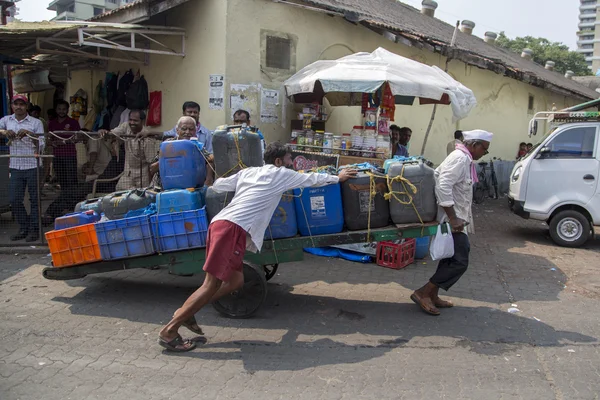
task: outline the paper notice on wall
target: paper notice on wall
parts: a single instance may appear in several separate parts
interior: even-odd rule
[[[262,123],[277,123],[279,118],[279,114],[278,110],[279,106],[279,90],[264,89],[264,87],[261,91],[261,119],[260,117]]]
[[[259,88],[257,85],[231,84],[230,91],[230,117],[233,122],[233,114],[238,110],[244,110],[250,113],[251,120],[256,120],[259,107]]]
[[[209,77],[209,109],[214,110],[222,110],[224,106],[224,76],[211,74]]]

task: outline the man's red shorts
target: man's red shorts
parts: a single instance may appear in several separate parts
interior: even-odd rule
[[[219,220],[209,224],[206,248],[206,258],[203,270],[208,273],[214,276],[221,281],[228,282],[235,271],[243,272],[243,260],[246,247],[246,231],[236,224],[226,220]]]

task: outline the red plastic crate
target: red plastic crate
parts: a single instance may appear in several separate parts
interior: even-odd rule
[[[414,262],[416,246],[416,239],[408,239],[403,242],[398,244],[388,241],[382,241],[377,244],[376,259],[377,265],[389,268],[397,269],[401,269]]]

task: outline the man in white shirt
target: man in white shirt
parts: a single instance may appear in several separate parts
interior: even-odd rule
[[[449,221],[451,227],[454,244],[454,255],[450,258],[440,260],[437,270],[426,285],[417,290],[411,295],[411,299],[425,312],[431,315],[440,315],[439,308],[448,308],[454,306],[451,302],[440,299],[438,295],[439,288],[448,291],[468,269],[470,246],[467,232],[473,232],[473,222],[471,209],[473,194],[473,183],[477,181],[477,176],[473,162],[488,154],[488,150],[492,139],[493,134],[482,130],[463,131],[464,143],[456,144],[456,149],[449,155],[435,171],[436,186],[435,192],[438,203],[438,217],[440,221]]]
[[[12,106],[13,114],[0,118],[0,135],[8,138],[11,158],[9,164],[10,175],[9,192],[12,212],[20,227],[18,233],[9,237],[13,241],[25,239],[29,242],[37,241],[39,237],[39,217],[38,206],[39,194],[38,175],[39,159],[35,157],[17,157],[21,156],[35,156],[43,153],[44,145],[44,129],[40,120],[28,115],[27,110],[28,99],[22,95],[15,95],[12,100]],[[28,215],[23,203],[26,188],[29,192],[31,211]]]
[[[159,345],[171,351],[189,351],[195,347],[195,343],[182,339],[177,330],[183,326],[199,334],[203,334],[194,316],[204,305],[241,288],[244,282],[243,269],[243,261],[245,250],[257,252],[261,249],[266,229],[283,193],[291,189],[332,184],[344,181],[356,175],[356,171],[344,169],[336,176],[317,173],[302,174],[291,170],[292,162],[290,148],[278,142],[268,145],[264,155],[265,166],[243,169],[233,176],[216,180],[212,188],[218,192],[236,191],[230,204],[212,219],[208,232],[204,269],[206,276],[203,285],[188,298],[182,307],[176,311],[173,318],[159,333]]]

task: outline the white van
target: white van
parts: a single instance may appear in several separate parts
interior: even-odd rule
[[[541,120],[550,122],[553,127],[530,152],[516,163],[511,175],[509,195],[509,206],[514,213],[524,218],[546,221],[550,228],[550,235],[554,242],[560,246],[573,247],[581,246],[589,239],[600,232],[600,163],[600,112],[543,112],[535,115],[530,124],[530,135],[537,132],[537,122]],[[556,126],[560,121],[564,124]]]

